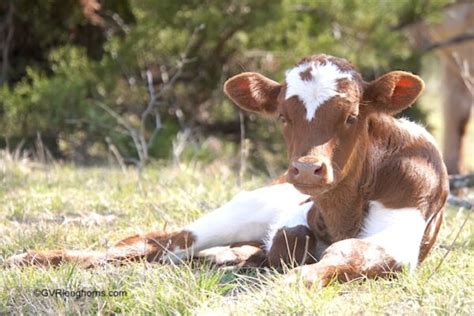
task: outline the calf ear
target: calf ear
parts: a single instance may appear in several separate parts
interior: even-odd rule
[[[275,113],[277,106],[277,98],[281,88],[280,84],[257,73],[247,72],[235,76],[227,80],[224,85],[224,91],[230,99],[236,103],[240,107],[245,110],[258,113],[271,115]]]
[[[394,71],[388,73],[369,83],[364,90],[364,100],[372,110],[384,112],[391,114],[395,114],[403,110],[413,104],[420,95],[424,89],[424,81],[419,77],[410,73],[401,71]]]

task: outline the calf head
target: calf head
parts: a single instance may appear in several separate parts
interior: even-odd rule
[[[225,93],[242,109],[278,119],[283,123],[283,134],[286,142],[289,161],[287,180],[302,192],[314,196],[332,189],[355,169],[356,162],[364,152],[368,145],[368,118],[372,115],[395,114],[409,106],[417,99],[424,87],[423,81],[418,77],[410,73],[399,71],[390,72],[371,82],[364,82],[353,66],[347,60],[325,55],[315,55],[302,60],[294,67],[286,72],[285,81],[281,84],[258,73],[248,72],[237,75],[227,80],[224,86]]]

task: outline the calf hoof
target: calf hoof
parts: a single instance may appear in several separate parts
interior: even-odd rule
[[[60,264],[63,259],[63,255],[61,251],[42,252],[32,251],[28,251],[25,253],[15,255],[8,258],[5,263],[6,267],[13,267],[36,266],[45,267],[56,266]]]
[[[205,250],[200,252],[198,256],[205,259],[218,266],[233,266],[241,268],[254,268],[261,267],[265,264],[266,260],[266,256],[264,251],[259,247],[251,245],[243,245],[236,247],[216,247]]]
[[[154,232],[143,235],[135,235],[122,240],[116,244],[112,251],[109,251],[116,261],[138,261],[144,258],[150,263],[157,262],[178,262],[182,260],[182,256],[187,256],[186,251],[193,245],[195,238],[193,234],[187,231],[179,231],[175,232]]]
[[[272,245],[268,253],[268,264],[272,267],[279,269],[284,265],[287,266],[296,266],[315,262],[313,255],[313,252],[316,246],[316,239],[311,231],[307,226],[299,225],[294,227],[288,228],[285,227],[277,231],[272,240]]]
[[[314,286],[321,288],[328,286],[335,277],[336,276],[335,267],[330,265],[326,265],[321,263],[314,263],[316,264],[305,265],[294,269],[289,272],[284,278],[284,283],[288,285],[297,283],[302,282],[307,288],[311,288]]]

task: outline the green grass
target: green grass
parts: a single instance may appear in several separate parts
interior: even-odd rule
[[[153,265],[138,263],[120,267],[108,266],[93,270],[80,269],[70,264],[54,269],[0,269],[0,312],[31,313],[101,313],[206,314],[300,314],[307,313],[330,314],[474,314],[474,252],[473,243],[474,215],[469,220],[437,273],[428,278],[449,246],[466,216],[465,212],[450,208],[433,252],[415,274],[403,273],[394,281],[384,280],[334,284],[324,289],[307,289],[299,284],[289,286],[282,283],[282,276],[273,272],[241,272],[231,269],[213,268],[206,265]],[[81,168],[64,165],[43,166],[30,163],[15,163],[0,159],[0,261],[26,248],[41,249],[69,248],[76,249],[103,249],[128,235],[166,228],[170,230],[177,228],[227,201],[239,191],[235,172],[226,168],[225,162],[202,166],[198,164],[178,167],[160,165],[152,166],[145,171],[139,187],[136,172],[130,170],[125,173],[113,168]],[[36,296],[35,289],[51,289],[125,291],[127,296],[117,297],[108,296],[100,297],[64,298]],[[243,188],[250,189],[261,186],[270,180],[261,175],[246,178]]]

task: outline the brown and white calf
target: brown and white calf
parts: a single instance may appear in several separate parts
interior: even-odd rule
[[[65,261],[74,261],[86,266],[93,266],[107,261],[132,260],[164,261],[185,258],[208,248],[239,243],[261,242],[265,244],[266,263],[277,268],[283,264],[305,264],[297,269],[307,282],[325,285],[334,277],[346,281],[365,276],[370,278],[388,275],[406,266],[412,269],[425,258],[436,239],[443,215],[443,208],[448,194],[448,185],[446,169],[432,137],[420,126],[404,119],[396,119],[391,116],[411,105],[424,89],[423,81],[413,74],[399,71],[391,72],[371,82],[364,82],[352,65],[345,60],[325,55],[318,55],[304,59],[286,73],[284,84],[280,84],[257,73],[243,73],[228,80],[224,88],[227,95],[243,109],[281,120],[288,153],[289,165],[286,175],[286,182],[239,194],[223,206],[174,233],[153,233],[128,237],[106,252],[56,251],[36,252],[32,251],[10,258],[8,262],[13,265],[33,264],[44,265],[55,265]]]

